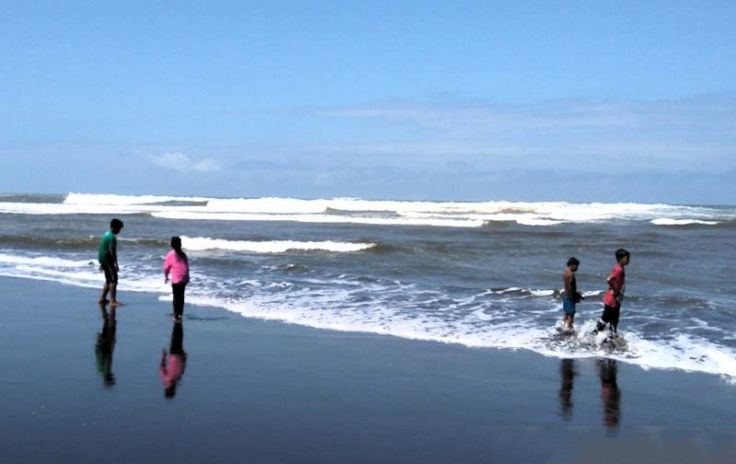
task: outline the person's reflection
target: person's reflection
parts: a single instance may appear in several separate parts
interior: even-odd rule
[[[618,427],[621,415],[620,410],[621,393],[617,384],[617,367],[616,360],[610,359],[600,359],[598,364],[601,386],[601,397],[603,409],[603,422],[605,426],[612,429]]]
[[[560,414],[564,420],[571,420],[573,408],[572,394],[574,379],[576,374],[574,360],[572,359],[562,359],[560,369],[561,381],[559,393],[560,407]]]
[[[97,336],[95,347],[97,370],[102,377],[104,386],[110,389],[115,383],[115,377],[112,371],[113,353],[115,345],[116,333],[116,317],[115,308],[106,309],[105,305],[101,303],[100,307],[103,323],[102,327]]]
[[[183,323],[179,322],[173,325],[170,346],[168,354],[163,350],[160,366],[160,376],[163,382],[164,388],[164,396],[167,398],[175,398],[177,386],[183,376],[186,365],[187,355],[183,348]]]

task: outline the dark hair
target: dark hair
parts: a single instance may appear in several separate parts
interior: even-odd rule
[[[616,250],[615,255],[617,261],[621,261],[624,257],[630,256],[630,253],[626,250],[622,248]]]
[[[573,257],[570,257],[567,262],[567,266],[575,265],[579,265],[580,263],[580,262],[577,258]]]
[[[182,245],[181,238],[178,236],[172,236],[171,239],[170,243],[171,247],[176,253],[178,257],[186,261],[188,260],[187,256],[182,250]]]
[[[111,220],[110,224],[110,228],[113,229],[122,229],[124,224],[123,223],[122,221],[116,218],[115,218]]]

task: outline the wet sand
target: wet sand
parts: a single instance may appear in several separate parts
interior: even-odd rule
[[[80,462],[207,462],[302,463],[621,462],[636,458],[660,462],[730,462],[736,451],[736,385],[716,376],[678,371],[649,370],[601,359],[559,360],[521,351],[478,349],[365,334],[333,332],[243,318],[223,310],[187,305],[180,332],[170,320],[170,305],[149,294],[119,294],[127,305],[105,315],[96,303],[98,291],[40,281],[0,278],[0,455],[3,463]]]

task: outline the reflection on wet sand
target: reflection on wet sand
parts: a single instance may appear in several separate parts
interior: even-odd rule
[[[617,384],[617,367],[616,360],[610,359],[602,359],[598,361],[598,365],[601,387],[601,397],[603,409],[603,424],[610,429],[614,429],[618,427],[621,416],[620,408],[621,404],[621,392]]]
[[[176,394],[178,384],[179,384],[186,368],[187,355],[183,348],[183,323],[179,322],[173,324],[169,351],[163,350],[159,371],[164,387],[164,396],[167,398],[174,398]]]
[[[560,371],[561,381],[559,393],[560,405],[560,413],[563,419],[567,420],[571,419],[573,410],[572,393],[574,385],[574,378],[576,374],[574,360],[572,359],[561,359]]]
[[[612,359],[597,359],[596,365],[600,383],[600,394],[603,417],[603,425],[610,430],[617,430],[621,419],[621,391],[618,386],[617,379],[617,361]],[[558,394],[559,402],[559,413],[563,420],[568,421],[572,419],[574,402],[572,398],[575,378],[579,373],[574,359],[562,359],[560,365],[560,385]]]
[[[95,351],[97,370],[101,376],[105,387],[110,388],[115,384],[115,377],[112,371],[113,354],[116,338],[116,315],[114,306],[108,310],[103,303],[100,307],[103,323],[101,330],[97,335],[95,346]]]

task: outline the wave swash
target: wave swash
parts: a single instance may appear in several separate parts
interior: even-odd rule
[[[736,318],[732,306],[736,292],[729,276],[735,258],[731,244],[736,207],[624,203],[371,201],[358,199],[224,198],[69,193],[64,196],[22,196],[22,201],[10,196],[0,196],[0,276],[45,280],[89,288],[100,287],[102,279],[96,264],[96,241],[113,214],[127,221],[120,239],[121,291],[149,292],[168,299],[160,268],[170,234],[180,235],[192,262],[192,284],[188,292],[189,303],[224,309],[246,317],[281,321],[322,329],[363,332],[485,348],[525,349],[553,357],[607,356],[647,368],[681,369],[736,378]],[[621,324],[627,348],[609,350],[588,336],[601,309],[600,298],[613,249],[625,245],[633,254],[630,281]],[[580,279],[588,301],[580,307],[577,335],[560,338],[554,328],[561,315],[559,293],[562,263],[573,253],[583,261]]]

